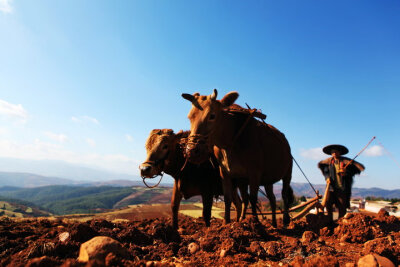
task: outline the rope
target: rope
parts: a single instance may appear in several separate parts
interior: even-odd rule
[[[346,167],[352,163],[363,151],[367,148],[376,137],[374,136],[362,150],[350,161],[348,162],[344,168],[345,170],[346,168]]]
[[[293,160],[296,164],[299,169],[302,173],[303,175],[306,179],[309,184],[317,196],[318,196],[318,192],[317,191],[307,177],[303,171],[300,166],[297,162],[295,158],[292,156],[291,156]]]
[[[161,175],[156,175],[150,178],[151,179],[156,178],[154,177],[160,176],[160,179],[158,183],[152,186],[150,186],[146,183],[145,179],[147,179],[146,177],[142,177],[143,183],[149,188],[153,188],[157,187],[160,183],[163,177],[163,173],[159,174]]]

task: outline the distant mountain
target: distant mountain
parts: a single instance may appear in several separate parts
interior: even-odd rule
[[[36,187],[50,185],[76,184],[78,182],[68,179],[53,177],[49,177],[28,173],[20,173],[4,172],[0,172],[0,186],[17,187]]]
[[[400,189],[389,190],[378,188],[354,188],[353,186],[352,193],[352,197],[355,198],[359,197],[362,198],[369,196],[388,198],[400,198]],[[312,197],[316,195],[311,187],[308,183],[291,183],[293,190],[295,195],[300,196]],[[274,185],[274,192],[277,198],[281,198],[282,183],[278,183]],[[318,190],[320,195],[324,194],[326,186],[325,184],[313,184],[315,190]]]
[[[34,174],[30,173],[8,172],[0,172],[0,190],[8,190],[7,187],[30,188],[35,187],[39,187],[51,185],[68,185],[91,186],[109,186],[122,187],[145,186],[141,179],[139,180],[121,180],[91,181],[79,181],[75,180],[56,177],[51,177]],[[174,185],[171,183],[163,183],[163,186],[171,187]]]
[[[53,177],[59,177],[80,182],[87,181],[85,182],[112,180],[140,180],[140,177],[134,174],[120,174],[105,170],[74,164],[67,163],[62,161],[48,160],[31,160],[8,158],[0,157],[0,171],[4,172],[33,173],[39,175]]]

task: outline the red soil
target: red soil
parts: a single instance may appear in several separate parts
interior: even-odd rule
[[[180,264],[186,266],[228,266],[233,265],[246,266],[250,265],[295,266],[337,266],[349,263],[356,263],[361,256],[371,253],[376,253],[389,259],[397,266],[400,262],[400,220],[383,212],[375,217],[357,213],[349,214],[332,227],[328,227],[326,217],[309,214],[304,220],[291,223],[288,228],[283,228],[281,219],[277,229],[272,227],[269,220],[258,222],[250,217],[244,221],[223,225],[221,220],[213,219],[210,228],[204,227],[203,220],[180,216],[180,227],[178,231],[171,228],[171,220],[167,218],[115,223],[104,220],[92,220],[82,223],[61,220],[33,219],[17,221],[4,217],[0,219],[0,266],[86,266],[86,264],[77,261],[80,245],[96,235],[108,236],[122,243],[130,253],[130,257],[121,259],[110,253],[106,259],[106,265],[113,266],[171,266]],[[96,266],[96,262],[89,262],[87,266]]]

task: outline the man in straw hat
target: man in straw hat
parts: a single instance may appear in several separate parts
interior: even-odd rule
[[[322,172],[328,184],[330,184],[329,189],[329,195],[326,204],[326,206],[330,220],[333,221],[333,203],[339,211],[339,218],[343,217],[346,213],[346,209],[350,207],[351,187],[352,189],[353,179],[354,175],[359,174],[366,168],[360,163],[343,156],[349,152],[347,148],[343,145],[333,144],[334,145],[329,145],[323,148],[324,153],[333,156],[319,162],[318,167]]]

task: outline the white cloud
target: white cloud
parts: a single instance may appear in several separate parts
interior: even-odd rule
[[[13,0],[0,0],[0,11],[4,13],[12,13],[13,11],[13,7],[12,9],[11,2],[12,4]]]
[[[8,133],[8,130],[5,128],[1,128],[0,126],[0,135],[3,135]]]
[[[86,153],[80,153],[67,150],[60,144],[54,144],[42,141],[38,139],[34,140],[34,142],[29,144],[20,144],[16,142],[3,139],[0,139],[0,157],[25,159],[34,160],[57,160],[64,161],[69,163],[104,169],[118,173],[134,174],[138,174],[138,169],[139,161],[122,154],[108,154]]]
[[[384,155],[384,149],[383,147],[378,145],[375,145],[371,147],[366,149],[363,154],[366,156],[371,157],[378,157]]]
[[[321,160],[327,157],[327,155],[323,153],[322,148],[320,147],[316,147],[318,148],[302,149],[300,150],[300,154],[303,158],[315,160]]]
[[[7,118],[16,120],[20,122],[25,123],[28,117],[28,114],[21,104],[13,104],[6,101],[0,99],[0,115]]]
[[[48,137],[48,138],[58,142],[63,143],[67,141],[68,139],[68,137],[66,135],[62,134],[58,134],[50,132],[44,132],[44,135]]]
[[[92,139],[91,138],[87,138],[86,141],[89,146],[94,147],[96,146],[96,142]]]
[[[129,142],[133,142],[133,137],[131,135],[127,134],[125,136],[127,141]]]
[[[100,124],[98,120],[95,118],[89,116],[83,115],[85,116],[72,116],[71,119],[73,122],[80,123],[92,123],[98,125]]]

